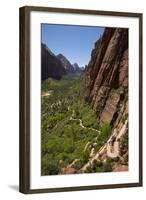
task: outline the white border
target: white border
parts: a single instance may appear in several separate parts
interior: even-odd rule
[[[70,14],[41,12],[31,11],[30,40],[30,46],[31,50],[30,61],[30,70],[31,90],[30,94],[31,104],[30,111],[31,115],[30,118],[31,122],[30,139],[30,189],[52,188],[65,187],[96,185],[116,184],[129,183],[135,183],[139,181],[139,135],[138,137],[139,129],[139,62],[139,23],[138,18],[123,17],[92,15]],[[40,70],[41,57],[40,56],[41,44],[40,42],[41,34],[40,23],[62,24],[83,25],[100,26],[107,27],[122,27],[129,28],[129,172],[103,173],[96,173],[88,174],[45,176],[41,176],[41,165],[40,161],[41,155],[41,147],[40,132],[41,128],[40,113],[41,109],[40,100],[41,83],[40,79],[41,75]]]

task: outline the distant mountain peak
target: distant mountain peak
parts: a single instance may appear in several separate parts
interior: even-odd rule
[[[74,63],[73,66],[76,74],[77,73],[81,73],[83,70],[83,69],[79,67],[78,63]]]
[[[56,56],[59,58],[67,58],[62,54],[61,53]]]
[[[75,70],[78,69],[80,69],[79,65],[76,63],[74,63],[73,66]]]
[[[57,55],[56,55],[50,50],[46,44],[42,43],[41,45],[42,49],[42,65],[44,70],[42,71],[43,75],[42,74],[42,79],[45,79],[50,76],[55,77],[60,77],[62,76],[57,75],[57,71],[53,71],[57,68],[62,71],[61,74],[63,74],[63,69],[61,68],[64,68],[64,71],[68,74],[72,74],[81,73],[83,71],[82,68],[81,69],[76,61],[74,64],[71,64],[71,63],[64,55],[60,53]],[[60,68],[59,66],[60,64]],[[52,73],[53,72],[53,75]]]
[[[70,62],[65,56],[60,53],[60,54],[57,55],[57,57],[61,62],[65,69],[67,73],[75,73],[74,68]]]

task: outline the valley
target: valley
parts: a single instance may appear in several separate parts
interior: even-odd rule
[[[106,163],[107,162],[103,163],[97,156],[98,153],[111,136],[112,130],[111,125],[107,123],[99,124],[97,120],[96,114],[84,100],[85,92],[80,76],[70,75],[66,75],[60,80],[55,80],[50,78],[44,81],[42,85],[42,95],[41,99],[42,103],[42,134],[41,138],[42,142],[42,175],[69,174],[71,173],[96,172],[112,171],[112,165],[114,161],[112,159]],[[95,170],[90,169],[90,163],[97,161],[97,166]]]
[[[62,172],[60,171],[76,159],[81,161],[77,164],[82,166],[88,159],[89,153],[84,152],[84,148],[87,142],[94,142],[96,138],[97,134],[97,129],[96,116],[94,112],[85,102],[82,97],[83,93],[81,88],[79,76],[69,75],[71,76],[64,76],[62,80],[59,81],[51,79],[46,80],[42,85],[42,91],[46,92],[51,90],[52,91],[51,95],[47,96],[42,96],[42,157],[43,175],[48,174],[57,174]],[[90,129],[90,127],[94,127],[96,129]]]
[[[81,70],[77,63],[71,64],[66,57],[61,54],[57,56],[52,53],[46,46],[45,48],[45,62],[42,62],[42,72],[43,76],[41,86],[41,175],[73,174],[84,173],[112,172],[121,171],[128,171],[128,121],[128,30],[117,28],[105,28],[103,35],[95,42],[95,46],[91,53],[91,59],[85,69]]]

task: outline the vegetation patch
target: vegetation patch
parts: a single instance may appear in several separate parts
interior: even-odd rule
[[[46,96],[41,98],[41,107],[42,111],[41,122],[41,138],[42,144],[41,150],[42,158],[41,163],[42,175],[53,175],[61,173],[62,169],[67,167],[76,159],[78,160],[75,162],[73,167],[78,171],[89,161],[90,157],[90,151],[94,143],[94,151],[98,151],[101,147],[108,139],[111,134],[112,128],[109,124],[105,123],[100,125],[97,123],[96,114],[84,100],[83,97],[84,90],[80,82],[80,77],[71,75],[69,76],[65,76],[60,80],[55,80],[50,78],[42,82],[42,92],[52,91],[50,96]],[[92,171],[101,172],[109,167],[102,168],[97,165]],[[85,149],[86,144],[90,142],[89,148]],[[90,169],[87,170],[90,171]]]

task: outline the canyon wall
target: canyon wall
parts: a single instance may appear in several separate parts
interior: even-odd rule
[[[44,80],[49,78],[49,77],[60,80],[62,77],[62,76],[66,74],[66,72],[61,62],[46,45],[42,43],[41,46],[41,79]]]
[[[95,43],[95,47],[92,51],[91,55],[91,59],[88,65],[85,70],[85,75],[86,85],[89,91],[88,95],[86,99],[94,110],[96,111],[97,116],[97,120],[101,122],[106,122],[111,124],[116,128],[120,122],[124,123],[128,116],[128,29],[116,28],[105,28],[105,30],[102,37]]]
[[[114,164],[113,163],[112,171],[128,171],[128,29],[116,28],[106,28],[101,38],[95,43],[95,47],[92,51],[91,55],[91,59],[89,63],[86,67],[83,75],[83,79],[85,82],[85,87],[88,88],[87,93],[85,95],[85,99],[96,113],[98,123],[102,125],[103,124],[110,124],[112,128],[112,133],[108,140],[102,147],[97,154],[93,155],[91,159],[82,169],[84,171],[93,164],[94,160],[102,161],[106,161],[110,158]]]

